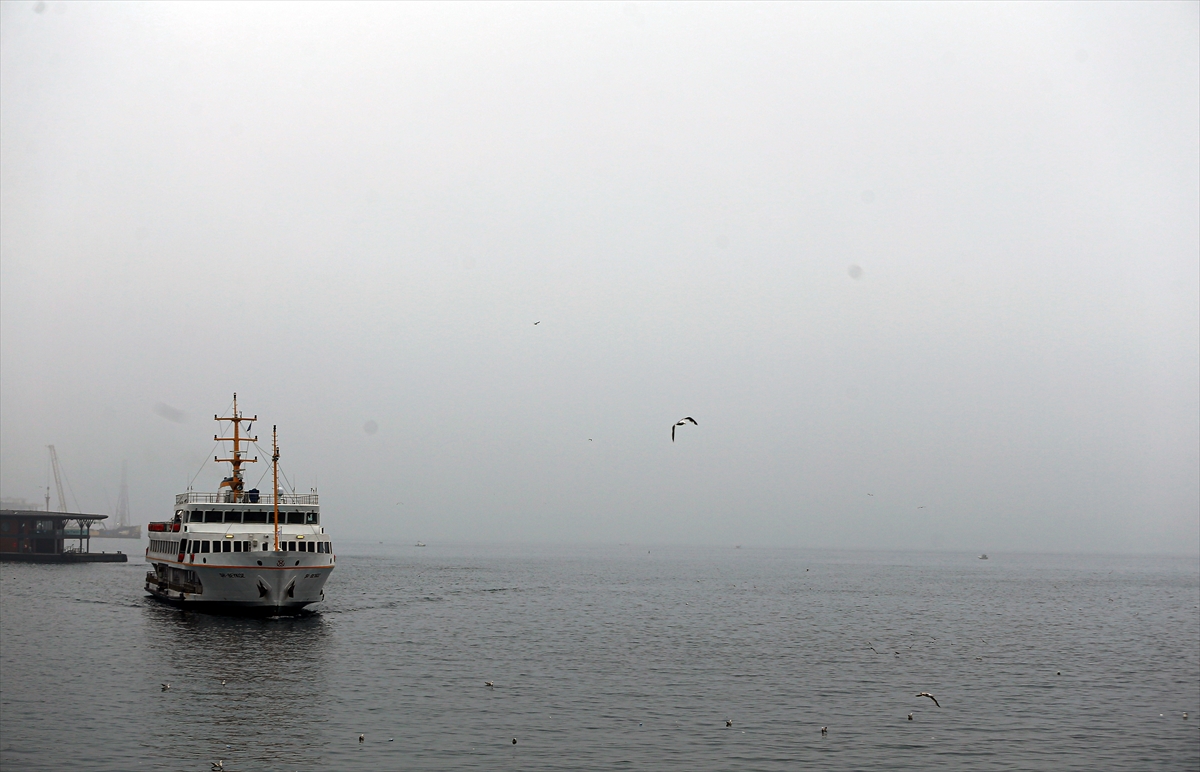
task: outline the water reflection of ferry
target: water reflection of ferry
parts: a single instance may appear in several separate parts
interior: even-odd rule
[[[259,460],[245,457],[244,445],[257,441],[248,432],[257,417],[245,418],[238,412],[235,394],[232,417],[214,419],[232,424],[232,436],[218,439],[233,442],[232,458],[214,460],[231,463],[233,472],[221,482],[218,493],[185,492],[177,495],[174,517],[171,521],[150,523],[147,528],[150,541],[145,560],[153,567],[146,577],[145,589],[155,598],[177,605],[222,612],[274,615],[294,613],[324,599],[323,587],[336,562],[332,545],[320,523],[318,494],[286,494],[278,486],[278,448],[273,436],[272,467],[275,494],[243,489],[242,465]]]

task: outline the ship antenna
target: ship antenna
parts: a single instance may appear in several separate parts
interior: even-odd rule
[[[233,436],[222,438],[214,434],[214,441],[233,441],[233,451],[232,458],[222,459],[214,456],[214,461],[231,463],[233,469],[231,477],[221,483],[220,487],[229,487],[231,491],[231,500],[235,503],[240,502],[244,494],[243,490],[242,465],[258,461],[257,457],[252,459],[244,458],[241,448],[242,443],[256,442],[258,438],[249,436],[249,425],[245,437],[241,436],[241,423],[246,422],[252,426],[258,415],[248,419],[242,417],[237,408],[237,396],[235,392],[233,402],[233,410],[232,417],[219,417],[214,414],[214,420],[221,422],[228,421],[232,423],[233,431]]]
[[[277,441],[277,427],[273,425],[273,453],[272,458],[273,480],[274,492],[273,490],[274,512],[274,548],[275,552],[279,552],[279,498],[278,475],[278,463],[279,455]]]

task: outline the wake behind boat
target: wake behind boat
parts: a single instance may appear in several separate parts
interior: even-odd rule
[[[171,604],[208,611],[268,616],[300,613],[308,605],[324,600],[323,587],[336,562],[331,542],[320,524],[318,493],[286,494],[278,486],[278,447],[273,429],[272,472],[274,495],[243,487],[242,465],[259,461],[246,457],[243,445],[258,441],[247,431],[257,417],[245,418],[238,412],[236,393],[232,416],[213,420],[231,423],[232,437],[213,438],[234,443],[231,458],[213,460],[232,464],[232,474],[221,482],[217,493],[187,492],[177,495],[173,520],[148,524],[150,543],[145,555],[153,570],[147,574],[145,587],[151,596]]]

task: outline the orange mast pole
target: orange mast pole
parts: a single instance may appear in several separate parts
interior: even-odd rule
[[[219,422],[226,421],[232,422],[234,431],[233,436],[224,438],[214,435],[214,441],[232,441],[234,445],[233,458],[224,459],[214,456],[214,461],[232,463],[233,473],[228,485],[231,490],[233,502],[239,502],[243,494],[242,463],[257,462],[257,458],[243,460],[240,445],[242,439],[240,435],[240,423],[245,420],[252,424],[257,420],[257,415],[250,419],[243,419],[237,409],[237,397],[235,392],[233,416],[224,418],[214,415],[214,420]],[[248,442],[257,442],[257,437],[248,437],[244,439]],[[223,482],[221,487],[226,487]]]
[[[273,484],[274,488],[273,492],[274,510],[274,548],[275,552],[279,552],[279,497],[278,474],[278,461],[279,455],[277,441],[277,426],[273,426],[273,454],[272,458],[273,468]]]

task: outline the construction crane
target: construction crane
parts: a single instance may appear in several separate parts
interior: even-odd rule
[[[121,470],[121,484],[116,509],[116,528],[123,528],[129,526],[129,499],[126,469],[126,462],[123,460]]]
[[[60,468],[56,450],[54,445],[48,445],[49,452],[59,503],[59,512],[68,512],[67,505],[61,480]],[[47,495],[47,510],[49,504]]]

